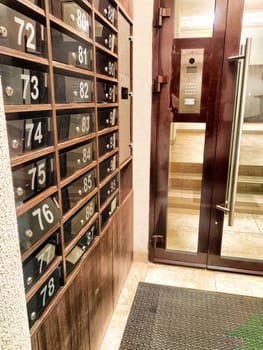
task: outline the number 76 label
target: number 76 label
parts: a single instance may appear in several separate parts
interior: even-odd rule
[[[26,213],[18,218],[18,228],[19,232],[20,242],[21,251],[24,252],[40,239],[44,234],[50,230],[53,226],[59,222],[60,216],[60,212],[55,198],[49,197],[31,209]]]

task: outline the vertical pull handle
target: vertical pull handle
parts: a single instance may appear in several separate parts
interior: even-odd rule
[[[221,210],[229,214],[228,221],[228,226],[233,226],[234,222],[235,207],[238,176],[240,155],[240,151],[242,136],[244,118],[246,98],[248,74],[252,42],[252,38],[247,38],[245,47],[242,51],[240,56],[229,57],[230,62],[238,60],[238,70],[235,97],[233,120],[231,136],[230,154],[229,161],[225,207],[217,205],[217,209]]]

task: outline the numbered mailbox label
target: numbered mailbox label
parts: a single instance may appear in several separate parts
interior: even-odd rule
[[[97,180],[96,179],[96,168],[95,168],[90,171],[73,182],[69,185],[62,189],[62,191],[63,214],[64,214],[88,194],[93,190],[95,189]]]
[[[59,157],[60,159],[60,169],[61,177],[64,178],[68,176],[73,174],[76,171],[83,168],[93,161],[95,158],[95,141],[93,140],[79,147],[78,147],[65,151],[61,152]]]
[[[23,253],[35,243],[47,232],[56,224],[59,222],[60,216],[59,208],[56,199],[49,197],[31,209],[26,213],[18,217],[18,227],[20,242],[21,252]]]
[[[40,104],[44,104],[49,103],[48,73],[40,71],[27,69],[13,66],[4,65],[0,65],[0,74],[2,77],[3,94],[4,100],[4,104],[9,105],[21,105]]]
[[[92,33],[91,27],[92,25],[92,21],[91,14],[84,10],[79,6],[71,1],[69,2],[63,2],[62,5],[62,20],[67,24],[71,26],[76,30],[81,33],[87,36],[87,37],[91,37]]]
[[[95,214],[97,210],[97,194],[69,220],[64,224],[64,238],[66,243],[70,242],[74,237],[75,235],[79,233],[82,228],[86,225]]]
[[[100,164],[100,182],[101,182],[108,176],[114,172],[117,168],[117,155],[115,155],[107,159]]]
[[[42,285],[39,289],[30,300],[27,304],[27,307],[29,323],[30,328],[32,327],[35,322],[36,322],[43,312],[48,304],[49,304],[54,297],[60,286],[60,268],[57,268],[47,279]]]
[[[117,125],[117,109],[115,108],[105,108],[101,109],[98,109],[98,126],[99,130],[105,129],[106,128],[113,127]]]
[[[61,115],[57,114],[57,118],[58,134],[59,142],[62,142],[93,133],[95,129],[95,117],[94,110],[88,109],[85,113],[65,114]]]
[[[44,117],[37,117],[24,119],[8,120],[7,125],[9,148],[11,156],[18,156],[28,152],[34,151],[44,147],[50,146],[53,142],[52,134],[51,129],[51,118],[43,116]]]
[[[47,157],[36,160],[38,161],[31,162],[25,165],[17,167],[12,171],[14,190],[16,207],[22,204],[26,201],[47,188],[55,184],[55,164],[53,156],[47,156]]]
[[[118,206],[118,197],[117,195],[103,211],[101,215],[101,226],[103,227],[116,210]]]
[[[32,54],[44,57],[47,57],[46,31],[45,27],[41,24],[26,16],[10,8],[3,4],[0,4],[0,45],[13,49]]]
[[[92,45],[77,40],[53,28],[52,29],[52,44],[53,60],[85,69],[89,70],[93,70],[93,52]]]
[[[116,101],[116,84],[110,82],[102,81],[97,81],[97,102],[100,103],[115,103]]]
[[[113,133],[112,133],[105,135],[99,137],[99,155],[100,157],[109,152],[113,151],[117,146],[117,133],[115,132]]]
[[[24,282],[25,290],[28,291],[34,284],[39,277],[45,272],[47,268],[53,261],[56,256],[58,256],[59,251],[60,233],[56,232],[52,237],[47,240],[37,251],[35,251],[33,255],[23,263],[23,270]]]
[[[116,11],[114,6],[112,5],[110,1],[106,0],[94,0],[94,4],[96,9],[113,25],[115,24]]]
[[[110,77],[116,78],[116,71],[117,63],[115,59],[109,56],[107,56],[103,54],[99,51],[97,51],[96,54],[96,65],[97,73],[109,76]]]
[[[66,264],[67,276],[71,272],[79,261],[82,256],[91,244],[98,233],[98,221],[96,221],[89,229],[79,241],[77,244],[70,252],[66,257]]]
[[[118,178],[119,177],[115,176],[100,190],[100,205],[103,206],[103,205],[106,201],[118,188]]]
[[[55,74],[55,95],[56,103],[62,103],[60,104],[69,103],[89,103],[94,102],[94,85],[93,78],[81,78],[66,76],[59,74]]]
[[[108,27],[105,23],[100,23],[99,21],[95,21],[95,36],[96,42],[103,46],[112,52],[116,53],[117,48],[116,45],[117,40],[116,39],[116,34],[110,29]]]

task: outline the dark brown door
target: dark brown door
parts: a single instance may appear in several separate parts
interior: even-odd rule
[[[263,273],[263,193],[262,114],[263,110],[262,99],[263,92],[262,75],[262,30],[263,26],[260,15],[263,5],[258,1],[246,1],[222,0],[200,1],[196,8],[191,1],[173,0],[155,1],[155,11],[156,25],[154,31],[154,71],[155,81],[153,98],[150,227],[150,254],[152,261],[255,273]],[[252,48],[250,57],[250,41],[245,39],[252,36]],[[241,51],[240,44],[247,44]]]

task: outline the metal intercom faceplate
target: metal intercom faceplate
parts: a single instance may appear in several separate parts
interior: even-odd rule
[[[189,113],[200,114],[201,103],[202,83],[203,68],[204,56],[204,49],[202,48],[200,49],[182,49],[181,52],[180,82],[179,99],[179,113]]]

